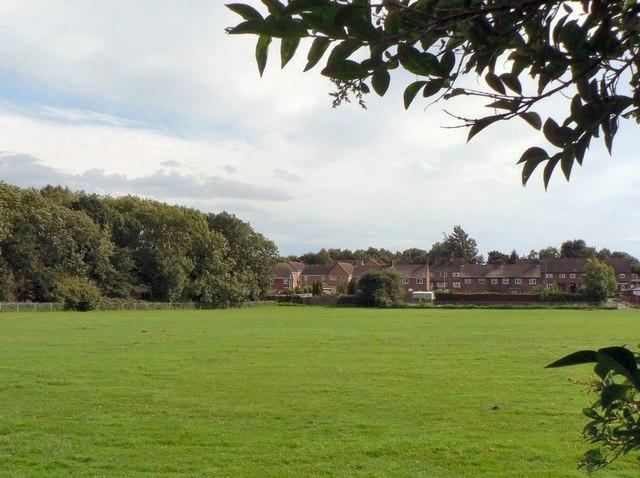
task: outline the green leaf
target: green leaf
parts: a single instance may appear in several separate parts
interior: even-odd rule
[[[397,34],[400,28],[401,22],[401,18],[400,11],[396,9],[391,9],[393,10],[388,11],[387,15],[385,19],[384,24],[385,33],[390,36]]]
[[[444,98],[447,99],[453,98],[453,97],[461,95],[466,95],[467,93],[465,89],[463,88],[454,88],[444,95]]]
[[[493,73],[489,72],[485,76],[485,80],[488,85],[493,89],[499,93],[505,96],[506,91],[502,82],[500,78]]]
[[[426,81],[415,81],[406,87],[403,95],[404,99],[404,105],[405,109],[408,109],[410,105],[418,93],[427,83]]]
[[[434,95],[441,91],[444,86],[444,81],[439,78],[432,80],[427,82],[423,89],[423,97],[429,97]]]
[[[612,132],[611,123],[616,120],[610,117],[605,117],[601,123],[601,129],[603,133],[604,137],[605,145],[610,155],[611,154],[613,139],[615,133]]]
[[[547,189],[554,170],[556,166],[560,160],[560,154],[556,154],[549,159],[544,169],[543,174],[543,181],[546,191]]]
[[[319,61],[322,57],[328,48],[330,44],[330,40],[325,37],[318,37],[314,39],[307,56],[307,63],[304,69],[305,72],[309,70],[315,66]]]
[[[440,65],[435,55],[428,53],[421,53],[415,48],[411,47],[411,48],[404,49],[400,55],[400,63],[406,70],[417,75],[424,76],[428,76],[437,75],[440,69]]]
[[[467,139],[467,143],[478,133],[491,124],[501,119],[504,115],[496,115],[482,118],[474,122],[471,127]]]
[[[588,407],[590,408],[583,408],[583,410],[582,411],[584,415],[593,420],[598,420],[602,419],[602,418],[598,412],[593,408]]]
[[[279,15],[284,12],[286,6],[277,0],[261,0],[264,5],[266,5],[270,13],[270,14],[278,16]]]
[[[519,114],[520,117],[537,130],[540,130],[542,126],[541,118],[540,117],[537,113],[533,112],[524,112]]]
[[[456,57],[454,52],[450,50],[446,50],[442,55],[440,62],[441,68],[449,75],[455,66],[456,61]]]
[[[327,65],[321,72],[322,75],[332,78],[345,81],[365,78],[368,74],[368,70],[358,63],[351,60],[340,60]]]
[[[243,17],[246,20],[255,20],[262,21],[263,19],[262,15],[254,8],[248,5],[237,3],[232,4],[227,4],[226,7]]]
[[[258,68],[260,76],[262,76],[267,63],[268,53],[268,48],[272,40],[270,36],[260,36],[257,43],[256,48],[255,55]]]
[[[561,128],[552,118],[548,118],[545,123],[543,129],[544,135],[548,141],[552,144],[557,147],[563,148],[571,139],[569,132],[573,131],[569,128],[563,127]]]
[[[632,388],[630,385],[616,384],[612,384],[607,386],[602,390],[600,400],[601,404],[603,408],[609,408],[615,400],[619,400],[625,397],[626,395]]]
[[[561,156],[560,165],[561,163],[561,168],[565,177],[569,181],[571,172],[574,162],[574,157],[573,150],[571,147],[570,149],[566,149],[562,152]]]
[[[615,372],[624,376],[633,381],[633,374],[638,368],[635,356],[631,351],[624,347],[615,346],[599,349],[597,358],[599,363],[609,368]]]
[[[505,73],[499,76],[500,80],[510,89],[520,95],[522,92],[522,88],[518,77],[510,73]]]
[[[532,147],[527,150],[521,157],[518,163],[524,163],[521,175],[522,184],[525,186],[535,170],[540,164],[548,159],[548,154],[542,148]]]
[[[285,8],[283,13],[291,15],[300,13],[304,11],[312,10],[325,7],[330,5],[330,2],[327,0],[290,0],[290,1]]]
[[[577,365],[589,363],[593,363],[597,362],[597,352],[593,350],[582,350],[570,354],[546,366],[545,368],[555,368],[560,367]]]
[[[520,101],[516,99],[499,99],[485,106],[489,108],[504,109],[510,111],[514,111],[519,107]]]
[[[353,53],[362,47],[363,45],[361,41],[353,39],[349,39],[343,41],[334,47],[331,52],[327,61],[327,64],[330,64],[336,61],[345,60]]]
[[[385,69],[379,69],[374,72],[372,78],[372,85],[375,92],[380,96],[384,96],[390,84],[390,76],[389,72]]]
[[[260,20],[247,20],[249,21],[242,22],[234,27],[228,29],[227,33],[232,35],[237,34],[259,34],[261,29],[264,25],[264,21]]]
[[[281,46],[280,50],[281,58],[281,68],[284,68],[294,55],[300,42],[300,37],[284,37],[281,41]]]
[[[585,152],[589,145],[590,139],[589,135],[585,135],[576,142],[575,147],[575,154],[576,160],[580,166],[582,164]]]

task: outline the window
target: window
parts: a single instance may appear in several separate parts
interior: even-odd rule
[[[409,279],[405,277],[402,277],[402,282],[403,284],[407,284],[409,283]]]
[[[566,274],[564,273],[560,273],[559,276],[559,278],[564,279],[566,276]]]
[[[416,280],[416,284],[422,284],[424,283],[424,279],[422,278],[417,278]]]
[[[440,275],[440,277],[447,277],[447,272],[441,272]]]
[[[283,285],[289,285],[289,280],[287,279],[283,279]]]
[[[460,272],[453,272],[452,275],[452,277],[460,277]]]
[[[536,285],[537,281],[537,279],[535,278],[530,278],[529,281],[529,285]]]
[[[434,277],[435,273],[434,272],[430,272],[430,277]]]
[[[576,277],[576,274],[574,273],[570,273],[570,276],[569,277],[573,279],[577,278]]]
[[[502,284],[504,284],[508,285],[510,283],[510,279],[508,278],[502,278]]]
[[[447,288],[448,284],[445,280],[444,282],[437,282],[436,287],[442,289]]]
[[[553,278],[553,273],[546,273],[545,276],[545,278],[550,279],[548,278]]]
[[[469,278],[465,278],[464,280],[464,284],[471,284],[472,282],[473,281]]]
[[[498,279],[496,278],[491,278],[491,284],[493,285],[498,284]]]
[[[523,281],[522,282],[522,278],[514,278],[514,284],[517,285],[522,285]]]
[[[461,284],[459,281],[455,281],[453,282],[452,283],[452,287],[455,288],[460,288]]]
[[[624,273],[620,273],[619,276],[620,279],[624,279],[625,278],[625,274]]]
[[[478,284],[485,284],[485,279],[483,278],[479,278],[478,280]]]
[[[335,281],[337,280],[337,276],[335,275],[329,275],[329,280],[331,281]]]
[[[342,275],[341,278],[342,281],[345,281],[346,280],[346,276],[344,275]]]

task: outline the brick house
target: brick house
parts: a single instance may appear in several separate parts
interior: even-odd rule
[[[340,286],[344,285],[345,289],[353,277],[353,274],[355,267],[352,263],[339,261],[333,264],[327,273],[326,279],[323,283],[323,288],[327,292],[335,294]]]
[[[430,286],[431,290],[440,289],[449,289],[453,287],[453,282],[460,282],[461,276],[461,266],[465,263],[464,259],[458,258],[444,258],[438,260],[429,267]]]
[[[350,260],[336,262],[330,265],[305,265],[299,262],[279,263],[270,287],[277,293],[282,293],[288,289],[310,286],[319,281],[323,284],[324,293],[335,294],[342,284],[347,284],[353,280],[358,281],[365,273],[385,269],[393,270],[400,274],[408,299],[413,291],[424,291],[440,289],[469,293],[486,292],[509,293],[532,293],[537,286],[557,284],[562,290],[569,292],[578,292],[582,285],[582,275],[587,259],[573,259],[565,258],[545,260],[529,259],[518,259],[515,264],[468,264],[461,258],[452,258],[437,260],[433,265],[401,264],[381,265],[374,261]],[[627,259],[611,259],[603,261],[613,267],[619,286],[619,291],[623,292],[635,286],[631,279],[631,262]]]
[[[452,290],[463,292],[529,293],[533,291],[535,287],[541,284],[541,267],[539,262],[527,261],[514,264],[488,264],[484,265],[472,264],[462,264],[461,269],[461,280],[452,283]]]
[[[269,287],[274,292],[280,294],[285,292],[286,290],[293,289],[300,286],[301,273],[304,267],[303,262],[297,262],[292,261],[284,263],[277,263],[274,277],[270,281]]]
[[[429,266],[427,265],[405,264],[391,264],[393,265],[389,268],[400,274],[407,298],[411,298],[414,291],[426,291],[430,290],[431,280]]]
[[[584,258],[561,258],[557,259],[550,259],[543,261],[543,282],[549,286],[555,284],[564,291],[569,292],[578,292],[582,286],[582,277],[584,269],[588,259]],[[615,259],[607,259],[602,261],[614,269],[616,279],[619,285],[619,291],[624,291],[631,286],[631,261],[627,259],[617,258]]]

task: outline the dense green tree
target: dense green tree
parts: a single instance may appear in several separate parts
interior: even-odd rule
[[[405,264],[429,264],[429,255],[428,251],[422,249],[416,248],[410,248],[403,251],[397,258],[398,262]]]
[[[460,225],[455,225],[451,234],[445,234],[443,244],[450,257],[465,259],[467,263],[475,264],[479,264],[483,262],[483,257],[478,253],[477,242],[464,231]]]
[[[614,269],[608,265],[596,258],[590,258],[585,265],[582,278],[582,292],[593,300],[600,301],[604,301],[608,298],[614,295],[617,289],[617,283]]]
[[[265,287],[273,271],[277,250],[274,244],[245,223],[229,214],[206,215],[196,210],[133,197],[112,198],[73,192],[60,186],[48,186],[39,190],[24,190],[0,182],[0,300],[30,300],[35,301],[66,300],[72,308],[93,307],[96,290],[99,296],[157,300],[197,300],[224,304],[257,298]]]
[[[274,243],[261,234],[253,230],[249,224],[226,212],[217,215],[211,214],[206,217],[212,230],[223,235],[226,239],[228,250],[226,260],[231,266],[230,272],[232,279],[237,285],[245,290],[245,299],[256,299],[266,292],[276,264],[278,251]]]
[[[509,259],[509,255],[496,250],[488,251],[486,263],[489,264],[495,264],[508,263]]]
[[[539,259],[546,260],[551,259],[555,259],[560,257],[560,253],[556,247],[549,246],[551,247],[542,248],[538,253],[538,255]]]
[[[596,253],[595,249],[586,245],[585,241],[581,239],[571,240],[566,241],[561,245],[560,252],[560,258],[586,258],[595,257]]]
[[[363,305],[377,307],[388,307],[396,305],[404,299],[405,293],[400,275],[395,271],[388,269],[364,273],[358,282],[358,292],[359,300]]]
[[[232,34],[251,34],[258,37],[255,54],[260,74],[264,71],[272,38],[280,38],[280,60],[283,68],[294,55],[302,39],[311,40],[305,72],[325,60],[321,74],[335,82],[334,105],[346,100],[352,95],[360,101],[372,89],[382,97],[388,90],[392,71],[401,68],[415,77],[404,91],[404,103],[407,109],[417,96],[446,100],[477,98],[485,100],[490,113],[471,117],[458,116],[461,125],[469,127],[468,140],[492,123],[520,118],[540,132],[552,148],[551,152],[534,145],[521,156],[523,184],[538,166],[544,164],[543,178],[545,187],[558,164],[568,180],[574,163],[581,164],[593,138],[600,138],[610,152],[620,119],[639,119],[640,94],[637,56],[640,43],[640,6],[636,1],[478,0],[459,1],[441,0],[413,0],[372,2],[368,0],[292,0],[286,3],[279,0],[263,0],[262,12],[249,5],[238,3],[227,5],[246,20],[226,31]],[[554,100],[554,117],[543,118],[539,113],[549,98]]]
[[[326,265],[333,264],[334,260],[328,250],[323,247],[319,252],[315,253],[310,252],[300,256],[299,259],[306,264],[315,265]]]

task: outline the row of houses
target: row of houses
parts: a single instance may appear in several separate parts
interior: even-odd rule
[[[343,284],[358,280],[367,272],[385,269],[395,270],[402,279],[408,298],[416,291],[447,290],[472,293],[485,292],[508,293],[529,293],[542,286],[550,287],[554,284],[566,292],[578,292],[582,285],[582,274],[588,259],[578,258],[564,258],[543,260],[531,259],[521,259],[512,264],[470,264],[461,259],[440,259],[432,265],[424,264],[400,264],[382,265],[373,260],[338,261],[330,265],[306,265],[300,262],[279,263],[270,285],[274,293],[285,293],[288,289],[303,288],[320,281],[326,293],[335,294]],[[613,267],[620,291],[624,292],[632,287],[631,276],[631,262],[627,259],[611,259],[603,261]]]

